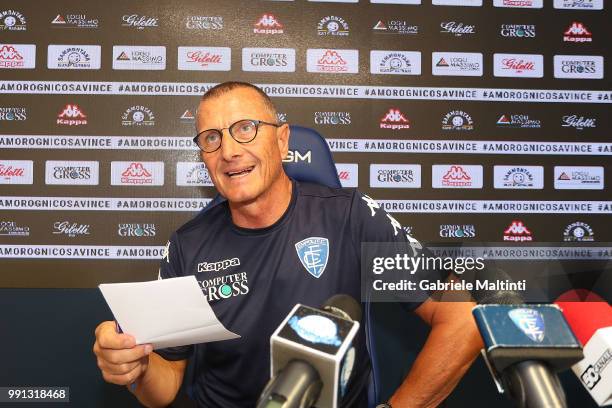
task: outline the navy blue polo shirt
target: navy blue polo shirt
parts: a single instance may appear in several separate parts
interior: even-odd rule
[[[314,184],[292,181],[292,197],[288,208],[279,220],[268,228],[246,229],[233,224],[227,203],[222,203],[197,216],[178,229],[169,240],[166,256],[161,261],[160,278],[194,275],[216,315],[226,328],[240,335],[238,339],[156,350],[166,360],[186,359],[195,351],[197,363],[194,391],[198,404],[204,407],[253,407],[270,376],[270,336],[297,302],[317,308],[334,294],[347,294],[359,300],[361,296],[360,251],[362,242],[387,242],[408,243],[408,239],[401,226],[371,199],[354,189],[335,189]],[[353,378],[350,382],[345,400],[359,397],[362,402],[370,370],[363,321],[355,342],[356,358]],[[419,303],[413,303],[408,307],[415,308]]]

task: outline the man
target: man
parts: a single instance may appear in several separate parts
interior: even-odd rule
[[[199,405],[209,407],[253,407],[269,376],[269,336],[296,303],[318,306],[333,294],[344,293],[360,299],[360,242],[391,242],[408,244],[408,240],[397,223],[372,200],[354,190],[330,188],[289,180],[282,167],[282,160],[288,152],[289,126],[276,124],[276,112],[270,99],[260,89],[245,83],[228,82],[214,87],[203,96],[198,109],[196,142],[202,151],[202,158],[219,193],[227,199],[184,225],[171,237],[160,270],[160,277],[164,278],[194,274],[217,316],[228,329],[241,335],[240,339],[152,351],[150,345],[135,345],[132,336],[116,333],[113,322],[104,322],[97,327],[94,351],[104,378],[108,382],[128,386],[143,404],[152,407],[165,406],[173,401],[182,383],[187,358],[195,351],[197,358],[196,395]],[[412,304],[414,312],[433,327],[429,337],[407,378],[388,403],[395,407],[434,407],[449,394],[476,356],[481,344],[471,313],[471,303],[445,303],[428,300],[420,304]],[[362,329],[356,341],[355,376],[350,382],[344,404],[351,407],[364,407],[369,363]],[[300,248],[305,245],[324,246],[328,254],[326,261],[313,265],[302,264]],[[215,263],[229,259],[232,266],[220,268]]]

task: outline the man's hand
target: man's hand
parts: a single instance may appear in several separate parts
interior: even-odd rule
[[[98,325],[95,331],[96,340],[93,347],[93,351],[97,358],[97,363],[102,373],[104,380],[110,383],[121,385],[127,385],[133,383],[144,374],[148,367],[149,361],[149,356],[152,351],[152,347],[150,344],[142,345],[136,345],[133,337],[127,334],[117,333],[116,329],[116,325],[114,321],[105,321]]]

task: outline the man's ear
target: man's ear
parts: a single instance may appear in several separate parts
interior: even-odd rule
[[[280,153],[281,153],[281,159],[286,159],[288,152],[288,146],[290,134],[290,129],[288,124],[282,124],[277,130],[277,141]]]

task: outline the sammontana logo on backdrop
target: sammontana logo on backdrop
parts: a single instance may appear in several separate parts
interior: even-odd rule
[[[461,110],[453,110],[444,115],[442,119],[442,130],[461,131],[472,131],[474,128],[474,122],[471,116],[467,113]]]
[[[432,165],[432,188],[437,188],[470,189],[481,189],[483,185],[483,166],[479,165],[468,165],[449,164],[445,165]]]
[[[204,163],[190,162],[177,162],[176,167],[176,186],[203,186],[212,187],[213,183],[209,173]]]
[[[602,10],[604,6],[604,0],[554,0],[554,8],[559,9],[589,10]]]
[[[87,15],[82,13],[77,14],[71,13],[66,14],[58,14],[50,23],[52,28],[81,29],[97,29],[99,26],[99,18],[92,18]]]
[[[140,162],[118,161],[111,161],[111,186],[160,186],[164,185],[164,162]]]
[[[178,47],[178,70],[185,70],[210,71],[231,71],[231,48],[225,47]]]
[[[0,121],[23,121],[27,120],[27,108],[23,107],[0,107]]]
[[[370,188],[421,188],[421,165],[397,164],[370,164]]]
[[[342,17],[331,15],[323,18],[318,22],[317,27],[317,32],[319,36],[349,36],[349,25]]]
[[[99,185],[99,163],[96,161],[57,161],[47,160],[45,163],[45,183],[48,185]]]
[[[295,49],[291,48],[242,48],[242,70],[248,72],[295,72],[296,62],[296,56]]]
[[[27,31],[27,24],[25,16],[18,11],[14,10],[4,10],[0,12],[0,31]]]
[[[78,69],[95,70],[100,69],[101,63],[101,46],[97,45],[48,45],[47,69]]]
[[[121,122],[122,126],[140,127],[144,127],[155,126],[155,116],[152,110],[145,106],[139,105],[135,105],[137,106],[132,106],[126,109],[122,115]]]
[[[494,189],[544,189],[544,170],[543,166],[517,166],[495,165],[494,168]]]
[[[604,167],[596,166],[554,166],[554,189],[561,190],[567,189],[572,190],[604,190]]]
[[[396,51],[370,50],[370,73],[374,74],[393,75],[421,75],[421,53],[414,51]]]
[[[35,69],[36,53],[36,45],[32,44],[0,44],[0,69]]]
[[[119,45],[113,47],[113,61],[112,66],[114,70],[166,70],[166,46],[129,46]]]
[[[568,225],[563,232],[563,240],[566,242],[591,242],[595,241],[595,235],[593,229],[587,224],[581,221],[577,221]]]
[[[0,184],[33,184],[33,161],[29,160],[0,160]]]
[[[554,61],[554,77],[562,79],[604,79],[604,60],[603,56],[566,55],[555,55],[553,59]]]
[[[353,188],[358,188],[358,164],[354,163],[337,163],[335,164],[337,171],[338,177],[341,183],[342,187]]]

